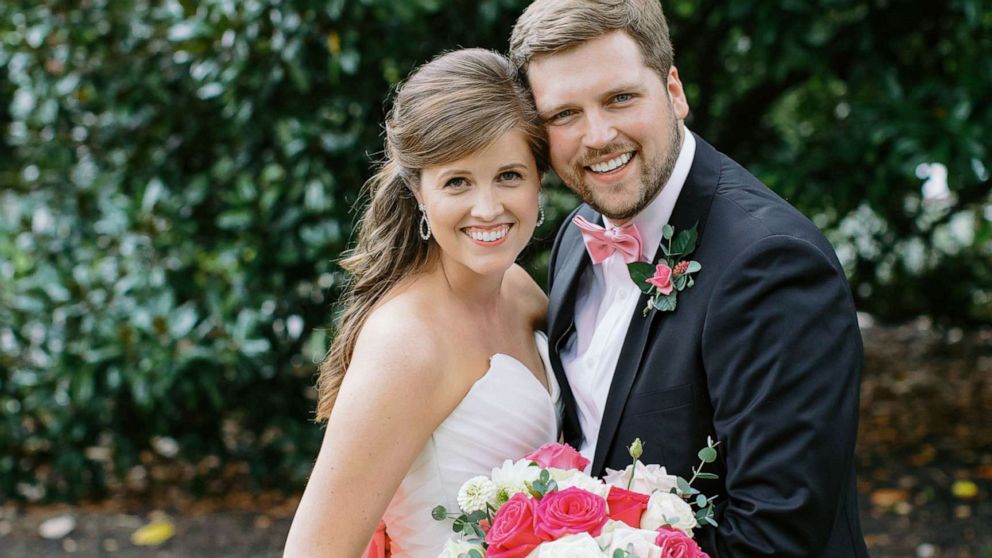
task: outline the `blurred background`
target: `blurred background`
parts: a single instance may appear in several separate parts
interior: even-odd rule
[[[0,1],[0,556],[277,556],[323,432],[313,423],[315,370],[334,333],[334,305],[347,279],[335,262],[351,236],[361,186],[382,147],[381,124],[391,91],[412,67],[445,50],[474,45],[505,51],[510,30],[527,0],[30,0]],[[992,6],[983,0],[910,1],[906,0],[665,0],[679,68],[692,110],[687,125],[744,166],[809,216],[836,246],[857,301],[866,348],[858,461],[864,528],[873,556],[992,556],[992,155]],[[522,261],[543,286],[553,232],[577,200],[550,177],[548,217]]]

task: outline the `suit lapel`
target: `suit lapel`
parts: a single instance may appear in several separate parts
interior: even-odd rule
[[[591,261],[580,234],[569,222],[564,225],[571,228],[564,232],[558,251],[559,265],[549,297],[548,324],[550,351],[552,367],[562,391],[562,395],[565,405],[562,428],[566,442],[577,448],[581,446],[582,434],[574,398],[560,358],[561,347],[574,327],[575,302],[579,281],[582,275],[591,265]],[[591,221],[603,219],[588,206],[584,205],[579,209],[578,214]]]
[[[559,252],[559,256],[562,260],[549,298],[549,340],[556,355],[560,348],[559,344],[564,340],[573,325],[576,293],[579,280],[584,271],[591,265],[591,261],[582,241],[581,234],[570,224],[565,224],[573,229],[565,232]],[[584,204],[577,214],[594,222],[602,222],[602,216]]]
[[[634,310],[614,374],[605,406],[591,471],[595,475],[600,474],[617,431],[623,410],[639,371],[642,357],[647,346],[651,329],[659,329],[656,338],[671,336],[675,332],[665,332],[665,326],[672,312],[651,311],[646,317],[641,315],[650,295],[642,293]],[[696,151],[690,171],[669,220],[677,233],[690,228],[698,223],[698,244],[702,242],[705,222],[719,178],[719,155],[714,148],[696,135]],[[663,255],[659,249],[653,263],[657,263]],[[683,310],[680,300],[675,312]],[[685,296],[689,291],[684,291],[680,296]]]

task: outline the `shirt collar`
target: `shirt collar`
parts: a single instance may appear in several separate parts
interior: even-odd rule
[[[642,256],[649,262],[653,261],[663,236],[663,226],[668,223],[679,195],[684,185],[694,158],[696,142],[692,134],[687,127],[683,127],[683,140],[677,160],[669,179],[656,197],[629,222],[636,225],[642,240]],[[608,228],[614,226],[604,215],[604,225]]]

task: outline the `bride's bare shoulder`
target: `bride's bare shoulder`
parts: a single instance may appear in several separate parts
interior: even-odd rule
[[[548,298],[540,286],[525,269],[515,263],[505,274],[505,294],[512,299],[519,302],[522,312],[526,314],[530,322],[537,328],[542,328],[546,319]]]
[[[404,378],[414,377],[419,381],[435,380],[443,357],[441,340],[443,332],[437,332],[438,321],[433,318],[428,296],[414,284],[393,291],[370,311],[362,327],[355,344],[352,360],[353,365],[358,364],[378,370],[404,369]]]

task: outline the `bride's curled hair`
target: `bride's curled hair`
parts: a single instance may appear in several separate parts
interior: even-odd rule
[[[336,334],[326,358],[319,366],[317,420],[322,421],[329,417],[360,331],[369,313],[388,291],[402,279],[425,269],[435,259],[437,247],[433,240],[423,241],[418,234],[420,214],[413,191],[420,187],[421,170],[426,167],[448,163],[468,156],[486,147],[512,129],[520,129],[527,138],[540,171],[547,169],[547,138],[529,93],[520,81],[508,59],[497,53],[482,49],[464,49],[443,54],[416,69],[398,89],[386,120],[384,157],[375,173],[364,186],[369,201],[357,225],[355,246],[343,255],[341,266],[351,274],[351,281],[344,295]]]

